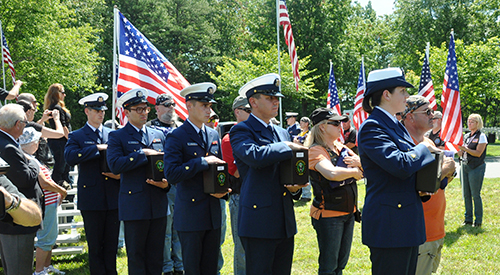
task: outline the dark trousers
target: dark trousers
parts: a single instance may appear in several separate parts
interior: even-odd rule
[[[217,267],[220,248],[221,228],[203,231],[178,231],[180,241],[182,250],[182,254],[184,269],[186,275],[198,275],[202,274],[213,275],[217,274]]]
[[[246,275],[287,275],[291,274],[291,270],[293,257],[294,243],[294,237],[282,239],[268,239],[240,237],[242,244],[245,250],[246,268]]]
[[[5,275],[31,275],[33,272],[33,256],[34,238],[36,233],[30,233],[28,234],[14,235],[0,234],[0,252],[3,269]]]
[[[48,139],[48,145],[54,157],[54,165],[52,173],[52,178],[56,183],[60,184],[60,181],[63,180],[67,181],[68,183],[72,185],[72,181],[70,180],[69,175],[70,166],[66,163],[64,155],[64,150],[67,140],[66,138],[61,138],[59,139]]]
[[[416,268],[418,256],[418,246],[413,247],[391,248],[378,248],[370,247],[370,259],[372,263],[372,274],[375,275],[379,274],[390,275],[414,275],[416,271]]]
[[[157,275],[162,273],[164,241],[166,228],[166,217],[156,219],[142,220],[124,221],[125,240],[128,262],[128,273],[132,275],[151,274]]]
[[[89,261],[90,273],[93,275],[100,274],[104,275],[117,274],[116,265],[116,258],[118,243],[119,228],[118,211],[117,209],[113,210],[106,210],[98,211],[82,210],[81,212],[84,222],[84,226],[89,249]]]

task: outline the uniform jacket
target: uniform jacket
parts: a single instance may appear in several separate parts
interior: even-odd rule
[[[100,154],[96,146],[98,137],[96,133],[86,124],[81,129],[71,132],[67,143],[65,147],[64,155],[67,163],[72,166],[78,165],[79,174],[77,183],[78,189],[78,208],[81,210],[111,210],[118,209],[119,180],[112,179],[102,175],[99,162]],[[103,144],[107,143],[109,134],[112,130],[102,126],[102,130]]]
[[[111,171],[115,174],[121,174],[119,198],[119,216],[120,220],[143,220],[160,218],[167,216],[167,200],[166,191],[155,186],[146,183],[146,171],[148,162],[145,154],[142,150],[143,148],[162,149],[165,141],[164,135],[160,131],[147,127],[148,140],[147,144],[145,144],[140,133],[128,122],[123,128],[109,133],[107,155],[108,165]]]
[[[280,127],[274,127],[276,133],[275,135],[252,115],[247,120],[237,124],[232,128],[230,141],[238,170],[243,181],[240,196],[240,204],[238,222],[239,226],[238,231],[240,237],[264,238],[269,239],[290,238],[297,232],[294,212],[292,194],[280,182],[280,173],[279,162],[288,159],[292,158],[292,150],[283,141],[290,141],[288,132]]]
[[[203,146],[203,142],[197,132],[189,122],[185,122],[183,125],[173,130],[167,137],[165,145],[165,176],[169,183],[176,184],[177,190],[174,212],[174,229],[180,231],[199,231],[216,229],[221,227],[221,215],[220,200],[203,192],[203,171],[209,168],[208,163],[201,157],[212,155],[222,159],[220,140],[217,132],[209,127],[205,127],[207,138],[207,146]]]
[[[294,137],[301,133],[302,130],[301,129],[299,123],[295,123],[287,128],[287,133],[288,131],[291,140],[293,140]]]
[[[385,248],[418,246],[426,241],[424,217],[421,200],[416,189],[416,172],[435,159],[423,143],[416,146],[403,125],[399,121],[396,125],[381,109],[375,108],[368,119],[362,124],[358,137],[359,153],[367,182],[365,202],[363,207],[362,232],[362,242],[371,247]]]
[[[45,206],[45,205],[43,192],[38,182],[38,178],[39,168],[35,161],[27,159],[20,147],[11,137],[7,136],[4,132],[0,131],[0,157],[4,159],[10,166],[10,167],[6,174],[7,178],[17,187],[20,192],[24,194],[26,198],[34,200],[42,210],[42,214]],[[41,226],[27,227],[16,225],[12,226],[4,223],[0,223],[0,233],[12,235],[34,233]]]

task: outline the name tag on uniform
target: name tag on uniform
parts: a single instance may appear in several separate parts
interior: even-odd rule
[[[187,146],[198,146],[198,144],[197,143],[189,142],[188,141]]]
[[[95,142],[93,141],[86,141],[83,143],[88,144],[95,144]]]
[[[139,144],[139,142],[137,141],[128,141],[128,144]]]

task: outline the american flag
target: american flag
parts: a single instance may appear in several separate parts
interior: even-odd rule
[[[293,75],[296,88],[297,92],[300,78],[298,68],[299,70],[298,60],[291,25],[286,5],[285,0],[279,0],[279,23],[283,26],[284,32],[285,41],[288,46],[289,51],[289,55],[291,60]]]
[[[339,100],[338,91],[334,75],[333,67],[331,61],[330,64],[330,72],[328,90],[327,104],[327,108],[333,109],[333,110],[337,112],[338,115],[342,115],[341,110],[340,102]],[[343,133],[343,129],[341,134],[338,140],[344,143]]]
[[[428,52],[426,52],[424,59],[420,80],[418,95],[420,95],[426,98],[430,103],[429,107],[433,109],[433,110],[437,110],[437,106],[434,91],[432,79],[430,69],[428,56]]]
[[[2,37],[2,52],[4,63],[8,65],[11,72],[11,73],[13,84],[15,84],[16,80],[15,75],[15,71],[13,63],[7,43],[3,30],[2,31],[1,33]]]
[[[443,92],[441,98],[441,105],[443,109],[442,129],[440,135],[442,140],[446,142],[445,147],[447,150],[458,151],[457,145],[463,145],[462,126],[462,119],[460,103],[459,83],[458,78],[456,53],[455,52],[455,44],[452,32],[450,40],[449,51],[445,72],[443,87]]]
[[[357,91],[355,99],[355,104],[353,116],[353,123],[356,129],[359,130],[359,128],[363,122],[368,116],[368,113],[365,112],[362,107],[362,104],[366,87],[364,64],[363,60],[362,60],[358,81]]]
[[[175,110],[178,116],[184,120],[187,118],[187,111],[184,97],[180,96],[180,91],[185,87],[189,86],[190,84],[150,41],[140,32],[119,12],[119,63],[117,87],[117,98],[132,89],[141,87],[148,90],[148,100],[151,104],[155,104],[156,98],[159,94],[171,94],[176,105]],[[122,125],[125,123],[126,119],[122,107],[117,108],[118,116]]]

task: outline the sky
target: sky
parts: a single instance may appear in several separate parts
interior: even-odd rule
[[[378,16],[381,16],[386,14],[390,14],[393,12],[394,0],[371,0],[372,6],[372,7],[376,12]],[[362,6],[366,6],[369,0],[358,0],[358,1]]]

